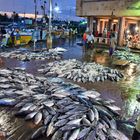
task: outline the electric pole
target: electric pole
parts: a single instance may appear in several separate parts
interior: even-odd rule
[[[35,6],[35,26],[37,26],[37,0],[34,0]]]

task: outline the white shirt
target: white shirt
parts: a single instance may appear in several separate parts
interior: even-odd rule
[[[87,35],[87,40],[88,42],[93,41],[94,41],[94,37],[91,33],[91,35]]]

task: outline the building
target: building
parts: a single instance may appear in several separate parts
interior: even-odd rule
[[[135,30],[139,35],[140,33],[140,0],[77,0],[76,3],[76,12],[77,16],[83,17],[87,17],[88,22],[88,26],[89,30],[94,31],[98,31],[99,33],[103,33],[103,31],[106,27],[107,31],[110,31],[112,28],[112,30],[117,32],[118,34],[118,43],[121,47],[122,46],[124,42],[125,32],[129,32],[130,29],[133,33],[134,28]]]

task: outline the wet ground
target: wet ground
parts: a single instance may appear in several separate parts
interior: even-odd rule
[[[106,99],[112,99],[116,101],[116,105],[120,107],[123,110],[119,113],[124,117],[131,117],[136,107],[139,108],[140,106],[140,102],[139,104],[136,100],[136,94],[140,93],[140,69],[139,71],[140,66],[138,65],[130,64],[129,66],[125,67],[116,67],[112,64],[115,58],[110,58],[107,53],[102,53],[102,49],[95,48],[92,50],[86,50],[81,46],[77,45],[77,42],[79,42],[79,39],[74,38],[76,39],[68,40],[70,39],[65,39],[55,40],[53,44],[53,47],[62,47],[68,50],[68,51],[64,53],[62,59],[70,59],[75,58],[82,61],[92,62],[94,61],[101,64],[114,68],[120,69],[125,75],[125,79],[117,83],[115,82],[108,81],[95,83],[87,83],[89,84],[78,83],[82,86],[88,89],[92,89],[93,88],[100,92],[102,97]],[[31,124],[33,123],[23,123],[24,119],[18,118],[13,117],[14,112],[12,109],[4,108],[0,108],[0,128],[2,128],[2,130],[7,131],[11,134],[14,130],[14,133],[9,140],[29,140],[30,137],[32,133],[36,129],[34,125]],[[5,67],[13,68],[15,67],[19,67],[26,68],[27,72],[37,75],[37,68],[39,68],[41,64],[47,63],[50,61],[36,61],[24,62],[13,59],[10,59],[2,58],[2,62],[0,66],[4,68]],[[41,50],[42,48],[46,48],[46,44],[45,42],[43,43],[38,43],[36,47],[36,49]],[[22,48],[27,49],[33,49],[33,47],[31,46],[25,46]],[[33,127],[35,129],[29,129]],[[43,140],[43,138],[39,139]]]

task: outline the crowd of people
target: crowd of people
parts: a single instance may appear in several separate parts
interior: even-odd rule
[[[83,35],[83,44],[85,48],[85,49],[92,48],[93,48],[94,38],[94,34],[93,36],[92,32],[85,32]]]
[[[85,49],[85,50],[91,48],[95,47],[94,46],[94,41],[95,43],[94,39],[94,36],[92,32],[90,31],[87,32],[87,30],[83,35],[83,45]],[[110,35],[109,38],[110,36],[109,49],[109,55],[111,58],[113,54],[117,45],[117,38],[115,32],[111,31]]]
[[[3,32],[0,32],[1,36],[1,46],[7,46],[7,45],[11,40],[11,46],[14,47],[15,45],[19,45],[20,43],[20,37],[19,30],[17,29],[12,29],[10,30],[6,30],[8,31],[4,30]]]
[[[133,35],[130,33],[126,34],[125,35],[124,45],[128,46],[126,47],[129,48],[140,48],[136,46],[139,45],[140,45],[140,37],[138,33],[137,33]]]

